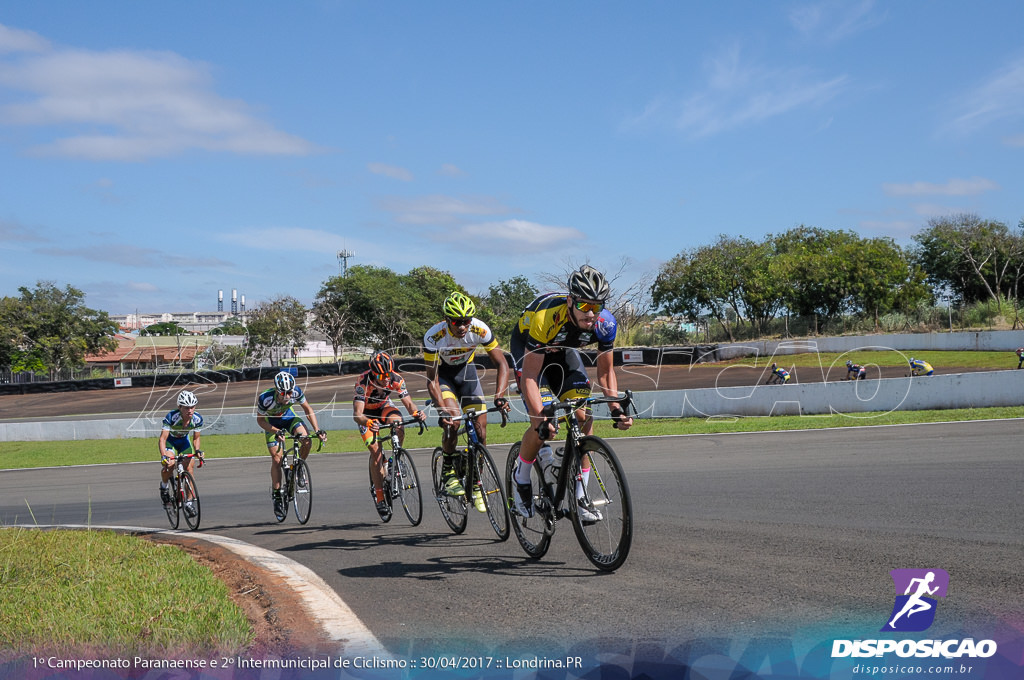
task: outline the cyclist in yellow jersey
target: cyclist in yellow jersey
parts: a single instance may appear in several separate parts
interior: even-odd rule
[[[616,319],[604,306],[609,294],[609,286],[603,274],[587,264],[571,274],[568,280],[568,294],[548,294],[540,296],[527,306],[512,334],[511,347],[517,382],[530,418],[530,423],[521,442],[519,459],[514,472],[515,489],[514,502],[519,514],[533,516],[531,469],[544,442],[556,435],[555,429],[546,419],[545,404],[553,401],[590,396],[591,384],[578,348],[597,343],[597,387],[608,397],[619,396],[612,355],[616,330]],[[585,459],[582,479],[577,480],[576,493],[580,517],[587,523],[599,522],[602,518],[598,510],[585,504],[583,490],[589,478],[589,461]],[[614,403],[609,412],[619,428],[628,429],[633,419]],[[585,434],[592,434],[593,419],[587,408],[576,413]]]
[[[445,492],[453,496],[463,496],[465,492],[453,466],[453,456],[456,448],[458,427],[452,423],[451,418],[469,410],[486,411],[486,405],[482,387],[473,360],[477,348],[482,347],[492,361],[496,371],[494,404],[507,412],[511,409],[505,396],[508,388],[509,374],[507,360],[488,324],[474,317],[476,309],[473,300],[460,292],[453,292],[444,302],[443,309],[445,320],[432,326],[424,336],[424,356],[426,367],[427,387],[433,402],[441,413],[439,424],[443,427],[442,448],[444,455],[442,470]],[[477,430],[481,443],[486,444],[486,430],[487,418],[485,412],[477,421]],[[481,512],[486,512],[486,506],[478,488],[473,493],[474,506]]]

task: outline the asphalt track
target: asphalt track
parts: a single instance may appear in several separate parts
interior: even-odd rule
[[[950,573],[950,590],[928,635],[986,636],[1024,621],[1024,580],[1021,575],[1024,471],[1020,463],[1021,420],[953,424],[614,440],[629,477],[636,519],[634,548],[626,564],[614,574],[599,573],[586,561],[568,524],[560,524],[549,555],[537,562],[525,557],[514,538],[499,544],[481,516],[472,516],[466,534],[453,536],[428,496],[422,526],[411,528],[401,515],[382,525],[369,500],[365,454],[322,454],[311,457],[316,497],[310,524],[274,523],[268,498],[266,458],[211,460],[198,475],[203,501],[203,531],[247,542],[295,560],[323,578],[389,652],[407,659],[428,653],[541,655],[600,650],[653,656],[685,646],[785,636],[810,640],[875,637],[892,609],[894,593],[889,571],[895,568],[942,568]],[[161,527],[166,521],[156,495],[156,463],[0,471],[0,523],[79,524]],[[427,471],[429,451],[413,452],[422,475]],[[508,449],[504,445],[492,451],[500,462]]]

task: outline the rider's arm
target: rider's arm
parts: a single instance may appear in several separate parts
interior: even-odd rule
[[[272,425],[267,417],[262,415],[257,417],[257,423],[260,428],[266,432],[273,434],[278,434],[276,433],[280,431]]]
[[[599,386],[606,397],[618,397],[617,379],[614,369],[614,358],[612,349],[599,353],[597,360],[597,373]],[[618,421],[617,427],[621,429],[628,429],[633,423],[632,418],[622,408],[619,404],[609,404],[609,410],[613,418]]]
[[[371,419],[364,414],[365,401],[353,401],[353,419],[356,424],[365,427]]]
[[[501,398],[505,398],[508,390],[509,380],[509,372],[507,360],[505,354],[500,347],[495,347],[487,352],[496,369],[495,390],[495,399]]]
[[[410,395],[406,394],[405,396],[401,397],[401,401],[404,406],[408,412],[412,417],[419,417],[424,414],[417,408],[413,400]]]
[[[320,429],[318,423],[315,411],[309,403],[308,401],[303,401],[301,405],[305,414],[309,420],[314,432],[319,432]]]
[[[162,459],[165,454],[167,447],[167,441],[169,434],[169,429],[162,429],[158,440],[158,444],[159,452]]]
[[[194,430],[193,433],[193,445],[192,447],[194,452],[198,452],[201,451],[200,440],[201,435],[199,430]]]
[[[543,408],[543,401],[540,393],[539,380],[540,372],[543,366],[544,356],[542,352],[529,352],[524,355],[522,362],[521,382],[522,396],[529,414],[535,421],[541,417]]]

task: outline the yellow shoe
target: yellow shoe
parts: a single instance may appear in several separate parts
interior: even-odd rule
[[[465,495],[465,491],[458,477],[453,472],[446,476],[444,484],[444,491],[450,496],[461,496]]]
[[[477,510],[482,513],[487,511],[481,488],[479,486],[475,486],[472,492],[472,496],[473,502]]]

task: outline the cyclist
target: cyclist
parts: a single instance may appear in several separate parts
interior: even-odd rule
[[[774,376],[782,384],[787,384],[790,378],[790,373],[785,369],[778,367],[776,363],[772,363],[772,376],[768,379],[771,380]]]
[[[368,370],[356,378],[353,402],[353,419],[359,426],[360,433],[369,453],[369,472],[373,485],[377,510],[382,518],[388,518],[390,510],[384,498],[383,481],[385,473],[382,447],[376,435],[382,423],[401,420],[400,413],[389,396],[394,391],[410,415],[422,422],[426,420],[426,414],[416,408],[402,376],[394,371],[394,361],[387,352],[379,351],[372,355],[368,363]],[[400,443],[404,441],[404,429],[398,433]]]
[[[308,419],[318,438],[322,441],[326,441],[326,432],[319,429],[315,411],[307,401],[301,388],[297,386],[294,377],[286,371],[281,371],[274,377],[274,387],[261,392],[256,399],[257,423],[265,433],[266,444],[272,459],[271,470],[271,493],[275,515],[281,521],[285,516],[285,502],[281,489],[281,476],[280,465],[284,452],[285,432],[301,438],[299,455],[305,461],[311,449],[311,443],[305,423],[293,410],[294,405],[299,405]]]
[[[934,371],[933,367],[928,362],[910,357],[909,362],[912,376],[933,375]]]
[[[423,341],[428,393],[440,412],[439,425],[443,427],[442,446],[443,453],[442,474],[446,493],[452,496],[463,496],[465,491],[456,472],[453,459],[457,443],[458,427],[450,420],[461,412],[472,410],[485,411],[486,407],[482,386],[473,360],[477,347],[482,347],[488,355],[496,370],[494,404],[508,413],[510,406],[505,396],[508,388],[509,374],[506,358],[489,326],[474,316],[476,309],[473,300],[461,292],[453,292],[445,300],[443,306],[444,320],[434,325],[426,333]],[[481,443],[486,444],[487,415],[483,413],[477,420],[477,430]],[[474,488],[472,494],[473,502],[478,511],[487,512],[480,488]]]
[[[188,390],[182,390],[177,397],[178,408],[169,412],[163,420],[162,427],[158,442],[162,465],[159,492],[162,503],[167,507],[171,502],[169,483],[175,463],[177,454],[185,454],[192,452],[199,457],[201,466],[204,452],[200,449],[200,433],[203,423],[203,418],[196,410],[198,401],[196,395]],[[195,512],[190,498],[185,504],[185,512],[193,517]],[[190,458],[187,464],[187,470],[193,473],[194,459]]]
[[[847,380],[862,380],[866,379],[866,370],[863,366],[856,364],[849,360],[846,362],[847,372]]]
[[[521,440],[520,453],[514,472],[515,491],[513,500],[518,512],[527,517],[533,517],[531,469],[545,440],[554,438],[557,428],[547,417],[546,405],[554,401],[586,397],[591,394],[591,384],[578,349],[596,343],[598,351],[596,368],[599,389],[608,397],[618,396],[612,353],[616,332],[616,319],[604,306],[609,296],[609,286],[603,274],[587,264],[568,276],[568,293],[548,293],[537,298],[526,307],[512,333],[511,346],[516,380],[530,419],[530,424]],[[584,459],[582,474],[576,481],[575,492],[580,519],[589,524],[602,520],[600,512],[585,501],[584,489],[589,479],[589,459]],[[608,409],[618,428],[629,429],[633,419],[617,404],[611,404]],[[592,434],[593,419],[587,408],[577,413],[585,434]]]
[[[1016,354],[1018,357],[1018,369],[1022,368],[1022,365],[1024,365],[1024,348],[1019,348],[1016,350]]]

